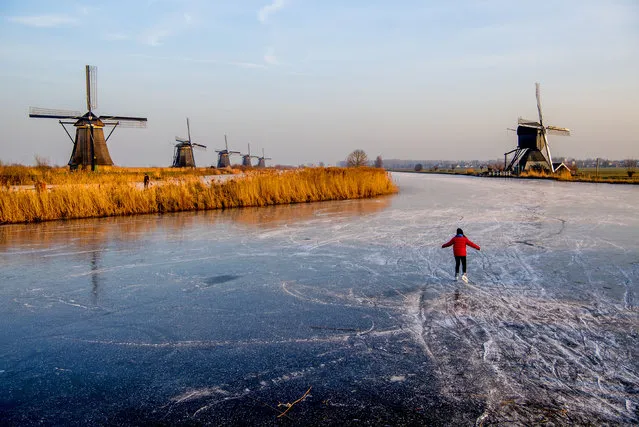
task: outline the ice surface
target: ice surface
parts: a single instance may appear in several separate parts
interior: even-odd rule
[[[312,386],[310,396],[293,406],[284,419],[301,424],[587,424],[637,424],[639,420],[639,312],[637,306],[639,267],[639,187],[410,174],[394,174],[401,189],[400,195],[375,199],[199,213],[142,216],[0,227],[0,418],[10,424],[136,424],[151,423],[272,424],[281,411],[277,403],[294,402]],[[468,252],[469,284],[453,281],[454,262],[450,248],[441,248],[459,226],[483,249]]]

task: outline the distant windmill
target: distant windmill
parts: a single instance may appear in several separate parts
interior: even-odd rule
[[[193,143],[191,139],[189,119],[187,117],[187,130],[188,138],[175,137],[175,138],[178,143],[175,148],[172,167],[196,167],[193,150],[194,146],[206,149],[206,146],[198,143]]]
[[[264,148],[263,150],[263,155],[260,157],[258,157],[258,163],[256,167],[261,168],[265,168],[266,166],[265,160],[271,160],[271,158],[269,158],[265,157],[264,152]]]
[[[58,120],[73,143],[73,150],[68,164],[72,170],[80,167],[84,169],[90,166],[91,170],[95,170],[97,165],[104,165],[109,166],[113,165],[106,143],[117,126],[124,127],[146,127],[147,118],[107,115],[97,116],[93,111],[97,106],[97,67],[86,65],[85,71],[86,75],[86,98],[88,111],[83,116],[81,112],[73,111],[30,107],[29,117],[36,118],[50,118]],[[75,140],[64,125],[72,125],[76,127]],[[103,129],[107,126],[114,126],[105,139]]]
[[[218,159],[217,168],[221,168],[230,167],[231,164],[229,154],[242,154],[238,151],[229,151],[228,146],[227,136],[225,133],[224,137],[225,141],[225,149],[221,150],[215,150],[218,154]]]
[[[536,168],[548,170],[553,173],[558,169],[566,166],[561,163],[553,163],[550,151],[547,134],[570,136],[570,130],[566,128],[544,125],[541,106],[540,93],[540,84],[535,82],[536,88],[537,107],[539,118],[539,122],[519,118],[516,131],[518,136],[518,147],[504,154],[505,166],[509,154],[514,153],[513,158],[506,168],[507,171],[512,171],[519,172]]]
[[[259,156],[252,156],[250,152],[250,144],[248,144],[248,154],[246,154],[242,155],[242,166],[251,167],[252,167],[251,160],[251,158],[258,158],[259,160]]]

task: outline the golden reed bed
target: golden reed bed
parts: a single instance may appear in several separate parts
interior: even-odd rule
[[[107,174],[101,183],[96,176],[76,180],[86,185],[59,184],[52,189],[36,182],[35,190],[10,191],[6,185],[0,192],[0,224],[34,222],[61,219],[101,217],[111,216],[229,208],[363,198],[394,193],[398,190],[386,170],[371,168],[308,168],[288,171],[269,170],[238,175],[224,182],[204,183],[200,177],[193,175],[185,175],[176,180],[157,182],[152,180],[152,185],[145,190],[138,184],[142,181],[132,182],[115,178]]]

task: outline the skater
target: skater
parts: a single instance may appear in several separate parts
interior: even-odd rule
[[[462,228],[457,228],[457,234],[449,241],[442,245],[442,249],[453,245],[453,251],[455,259],[455,281],[458,278],[460,261],[462,265],[462,280],[467,283],[468,279],[466,273],[466,257],[467,253],[466,248],[467,245],[479,251],[480,247],[474,243],[464,235]]]

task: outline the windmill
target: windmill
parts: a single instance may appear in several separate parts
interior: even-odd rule
[[[218,159],[217,168],[221,168],[230,167],[230,159],[229,154],[242,154],[238,151],[229,151],[227,139],[227,135],[225,133],[224,137],[225,141],[225,149],[221,150],[215,150],[218,154]]]
[[[269,158],[265,157],[264,152],[264,148],[263,150],[263,155],[260,157],[258,157],[258,163],[256,167],[261,168],[265,168],[266,166],[265,160],[271,160],[271,158]]]
[[[175,137],[175,139],[178,143],[175,147],[172,167],[195,167],[193,148],[194,146],[206,149],[207,147],[204,145],[192,142],[191,137],[189,120],[187,117],[187,130],[188,138]]]
[[[79,167],[86,169],[89,165],[94,172],[97,165],[104,165],[109,166],[113,165],[106,143],[112,134],[116,127],[146,127],[147,118],[107,115],[97,116],[93,110],[97,108],[97,67],[86,65],[85,71],[86,77],[86,99],[88,112],[84,113],[73,111],[30,107],[29,117],[36,118],[48,118],[57,119],[73,143],[73,150],[68,164],[73,171]],[[65,125],[73,125],[76,129],[75,139],[72,138]],[[114,126],[105,139],[104,135],[104,127]]]
[[[540,91],[540,84],[535,82],[536,88],[537,109],[539,117],[539,121],[527,120],[520,117],[518,120],[518,126],[516,130],[518,138],[518,147],[504,154],[506,167],[508,154],[514,153],[512,160],[504,170],[518,172],[533,169],[549,170],[553,173],[558,169],[566,166],[561,163],[553,163],[548,141],[548,134],[570,136],[570,129],[554,126],[544,125],[541,106]]]
[[[251,167],[252,167],[251,160],[251,158],[258,158],[259,160],[259,156],[252,156],[250,152],[250,144],[248,144],[248,154],[246,154],[242,155],[242,166]]]

